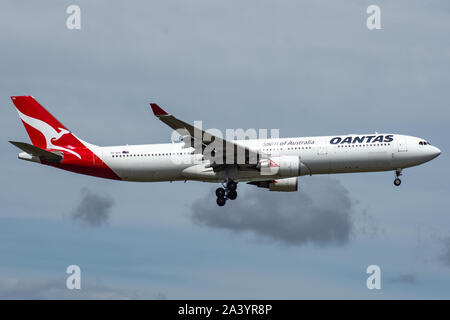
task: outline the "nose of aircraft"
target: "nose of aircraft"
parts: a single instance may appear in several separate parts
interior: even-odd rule
[[[441,150],[439,148],[432,146],[431,150],[430,151],[430,155],[431,159],[433,159],[440,155],[441,154]]]

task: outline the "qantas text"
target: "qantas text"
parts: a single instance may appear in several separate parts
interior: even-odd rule
[[[370,135],[366,136],[358,136],[350,137],[352,136],[346,137],[335,137],[330,140],[330,144],[344,144],[365,143],[385,143],[392,142],[393,140],[393,135]]]

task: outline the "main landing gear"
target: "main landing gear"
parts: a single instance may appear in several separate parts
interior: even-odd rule
[[[226,184],[225,188],[220,187],[216,189],[216,194],[217,198],[216,202],[218,206],[224,206],[226,202],[227,199],[231,200],[235,200],[237,197],[237,190],[236,192],[237,187],[237,183],[233,180],[229,180]]]
[[[401,182],[401,179],[398,177],[402,175],[402,169],[397,169],[395,172],[396,177],[394,181],[394,185],[396,186],[400,186]]]

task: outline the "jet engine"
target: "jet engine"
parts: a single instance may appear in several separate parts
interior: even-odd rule
[[[299,157],[295,156],[282,156],[278,157],[273,157],[265,159],[261,159],[256,167],[260,170],[262,176],[266,175],[273,176],[284,176],[286,177],[299,176],[301,170],[302,164],[300,161]]]
[[[263,188],[267,188],[271,191],[291,192],[299,190],[298,189],[298,178],[296,177],[292,177],[290,178],[286,178],[273,180],[261,181],[257,181],[249,182],[248,184],[256,185],[257,186]]]

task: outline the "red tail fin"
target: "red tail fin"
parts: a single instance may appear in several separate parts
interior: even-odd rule
[[[28,134],[31,140],[33,145],[43,149],[67,151],[73,154],[75,153],[68,149],[84,148],[85,146],[63,125],[45,109],[31,96],[12,96],[11,98],[16,108]]]

